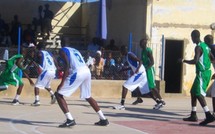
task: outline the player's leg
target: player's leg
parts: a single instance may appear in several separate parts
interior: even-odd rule
[[[136,93],[137,99],[131,104],[136,105],[143,102],[142,98],[141,97],[141,93],[139,89],[139,87],[135,89],[134,92]]]
[[[191,94],[191,107],[192,105],[191,115],[189,117],[185,118],[182,119],[185,121],[197,122],[198,120],[196,113],[197,108],[196,107],[197,103],[197,99],[196,96]]]
[[[88,102],[99,116],[100,120],[94,124],[97,125],[102,126],[106,126],[110,123],[108,121],[101,110],[100,111],[100,107],[99,107],[97,102],[91,97],[86,99]]]
[[[63,124],[62,124],[58,126],[63,128],[65,127],[68,127],[76,125],[76,123],[74,119],[69,111],[67,103],[64,98],[63,95],[62,95],[57,92],[55,92],[55,96],[57,101],[60,108],[63,112],[65,115],[67,119]]]
[[[56,102],[56,98],[52,89],[50,88],[45,88],[50,94],[51,98],[51,102],[49,103],[54,104]]]
[[[35,97],[35,101],[30,105],[35,106],[40,106],[40,101],[39,92],[39,88],[36,86],[35,85],[34,91]]]
[[[200,125],[207,125],[207,124],[212,122],[215,121],[215,117],[211,114],[206,102],[204,96],[201,95],[197,97],[197,98],[201,105],[205,113],[206,119],[204,121],[200,122],[199,126]]]
[[[20,104],[19,99],[20,96],[23,88],[24,86],[23,82],[22,84],[21,84],[18,86],[16,94],[12,102],[12,105],[19,105]]]

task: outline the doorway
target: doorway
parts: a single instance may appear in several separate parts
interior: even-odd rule
[[[165,42],[165,68],[164,72],[165,88],[165,93],[182,93],[182,74],[183,70],[182,63],[179,63],[178,60],[184,57],[183,56],[184,42],[183,40],[172,40],[166,39]]]

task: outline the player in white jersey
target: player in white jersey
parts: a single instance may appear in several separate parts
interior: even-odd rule
[[[124,56],[126,56],[127,61],[129,65],[129,68],[121,70],[122,71],[124,71],[130,69],[132,70],[134,74],[129,78],[128,79],[123,85],[121,101],[121,105],[112,107],[115,109],[124,110],[125,108],[124,104],[127,93],[128,90],[132,92],[137,88],[140,90],[137,90],[139,94],[145,94],[149,93],[149,89],[146,74],[145,69],[141,62],[134,53],[130,52],[127,51],[127,47],[123,46],[121,48],[121,54]]]
[[[34,92],[35,94],[35,99],[34,103],[30,104],[33,106],[38,106],[40,105],[39,90],[40,89],[45,89],[50,93],[51,99],[51,104],[54,104],[56,101],[56,97],[55,99],[54,93],[51,88],[50,85],[51,85],[51,81],[55,78],[56,70],[56,66],[57,64],[54,58],[51,53],[48,52],[44,50],[42,50],[43,46],[43,44],[39,44],[38,43],[37,48],[40,51],[35,55],[37,56],[37,60],[38,64],[36,64],[37,66],[39,75],[35,84]],[[30,53],[33,54],[33,53],[34,52]]]
[[[85,62],[82,56],[79,51],[73,48],[68,47],[64,47],[59,51],[60,56],[64,62],[64,74],[62,78],[62,80],[58,87],[56,92],[55,93],[56,98],[61,109],[65,115],[67,119],[65,123],[64,123],[58,126],[61,127],[68,127],[76,125],[76,123],[74,119],[69,111],[67,104],[67,103],[64,98],[64,96],[68,97],[74,93],[80,86],[80,96],[82,99],[86,99],[93,108],[98,114],[100,119],[100,121],[96,122],[95,125],[104,126],[108,125],[109,123],[103,113],[100,109],[97,103],[91,96],[91,74],[89,68],[87,67]]]

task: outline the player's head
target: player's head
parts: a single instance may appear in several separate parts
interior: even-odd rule
[[[191,32],[191,36],[193,43],[194,43],[198,44],[200,41],[200,32],[198,30],[194,30]]]
[[[149,38],[147,34],[145,35],[144,35],[142,39],[140,41],[140,47],[143,49],[145,49],[147,45],[148,40]]]
[[[213,45],[213,36],[209,34],[204,37],[204,41],[207,45],[211,46],[209,45]]]

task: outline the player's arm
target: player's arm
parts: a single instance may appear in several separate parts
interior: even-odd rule
[[[34,85],[34,83],[31,79],[26,71],[26,67],[23,66],[23,61],[24,59],[23,58],[19,58],[18,60],[17,58],[16,64],[23,72],[26,77],[29,81],[30,84],[33,85]]]
[[[69,69],[70,67],[69,60],[64,51],[62,50],[60,50],[59,54],[62,59],[64,63],[63,73],[64,71],[61,82],[58,87],[57,90],[58,90],[63,86],[64,82],[66,79],[66,78],[69,74]]]
[[[196,46],[195,49],[195,55],[193,59],[191,60],[182,60],[182,62],[189,64],[197,64],[197,62],[198,62],[200,57],[202,53],[202,49],[198,46]]]
[[[148,54],[147,54],[150,62],[146,69],[147,71],[147,69],[152,67],[154,64],[154,60],[152,52],[148,52]]]
[[[142,64],[141,60],[135,56],[131,55],[133,54],[128,54],[128,57],[135,61],[139,63],[137,68],[135,72],[133,73],[138,73],[139,69]]]

